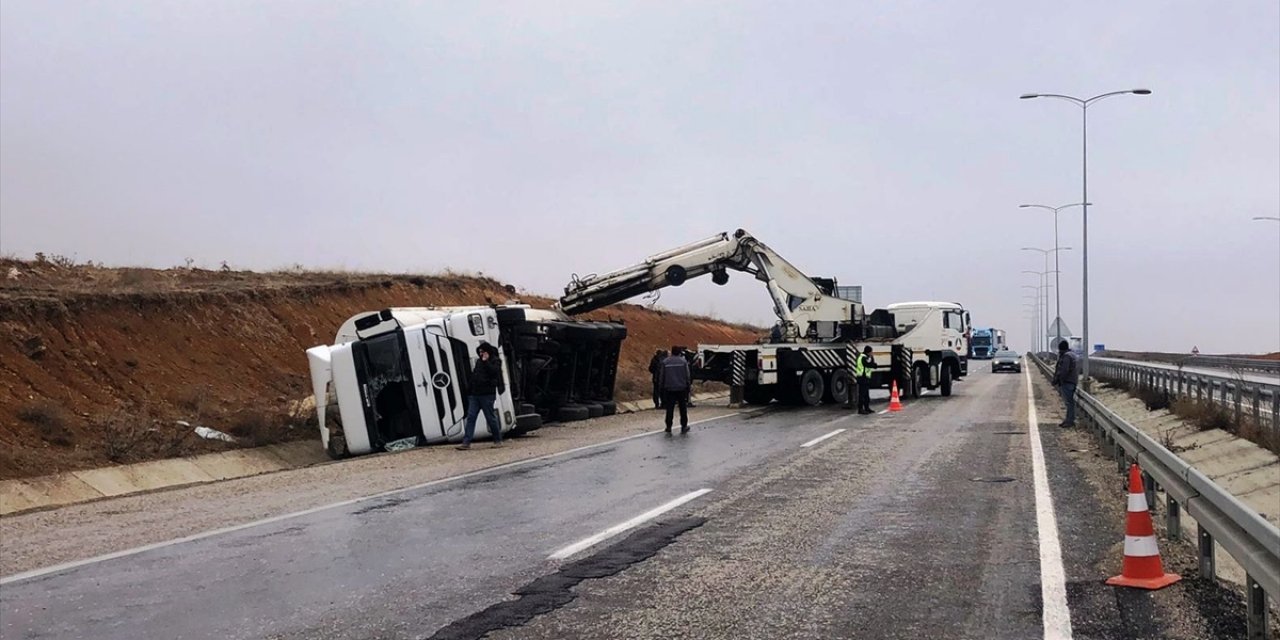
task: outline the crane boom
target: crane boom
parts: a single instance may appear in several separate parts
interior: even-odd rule
[[[751,274],[765,285],[774,303],[774,310],[788,337],[793,339],[802,336],[810,340],[830,340],[853,335],[846,327],[860,326],[865,318],[862,304],[834,297],[834,279],[826,288],[807,276],[788,261],[744,230],[740,229],[732,233],[722,233],[648,257],[643,262],[609,273],[573,279],[558,304],[568,314],[586,313],[623,300],[670,286],[680,286],[689,279],[709,274],[716,284],[726,284],[730,269]]]

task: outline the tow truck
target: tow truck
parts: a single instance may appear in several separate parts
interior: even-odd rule
[[[969,314],[959,302],[901,302],[867,314],[862,303],[837,296],[842,289],[835,278],[810,277],[744,229],[719,234],[651,256],[634,265],[607,273],[572,279],[556,306],[569,315],[588,313],[632,297],[683,284],[691,279],[708,275],[718,286],[728,283],[730,270],[748,274],[765,285],[778,320],[769,337],[756,344],[722,345],[699,344],[694,379],[724,382],[731,387],[731,403],[766,404],[775,400],[791,404],[845,403],[850,397],[853,359],[868,345],[880,367],[873,372],[871,387],[886,388],[895,382],[906,396],[917,397],[925,390],[940,389],[943,396],[950,396],[955,382],[967,375]]]

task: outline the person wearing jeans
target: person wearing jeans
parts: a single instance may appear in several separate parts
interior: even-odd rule
[[[1079,372],[1079,366],[1075,354],[1069,351],[1068,341],[1063,340],[1058,343],[1059,354],[1052,383],[1057,387],[1064,402],[1066,415],[1064,420],[1059,426],[1065,428],[1075,427],[1075,394],[1078,382]]]
[[[501,424],[498,419],[495,407],[498,392],[502,389],[502,371],[497,348],[487,343],[482,343],[477,349],[478,360],[470,377],[470,392],[468,396],[467,409],[464,427],[464,440],[456,449],[463,450],[470,450],[478,416],[482,411],[485,417],[488,429],[494,441],[494,447],[502,447]]]

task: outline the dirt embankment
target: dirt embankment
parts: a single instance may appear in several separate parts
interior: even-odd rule
[[[216,450],[230,445],[195,437],[191,427],[176,425],[177,420],[218,428],[253,444],[315,435],[315,430],[288,415],[290,405],[310,393],[305,348],[331,342],[338,326],[356,312],[390,307],[500,303],[515,299],[537,306],[550,305],[549,298],[521,294],[488,277],[450,275],[436,276],[293,272],[263,273],[177,269],[116,269],[0,259],[0,479]],[[640,398],[648,391],[647,363],[654,350],[674,344],[753,341],[758,334],[753,328],[621,304],[593,317],[621,319],[628,325],[617,389],[620,400]]]

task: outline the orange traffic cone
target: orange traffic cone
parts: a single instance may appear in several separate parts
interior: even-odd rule
[[[888,411],[893,412],[897,412],[902,410],[902,406],[900,399],[896,380],[891,383],[891,393]]]
[[[1180,575],[1164,573],[1150,514],[1146,500],[1140,469],[1136,463],[1130,468],[1130,483],[1123,565],[1121,575],[1105,580],[1108,585],[1140,588],[1153,590],[1162,588],[1180,580]]]

